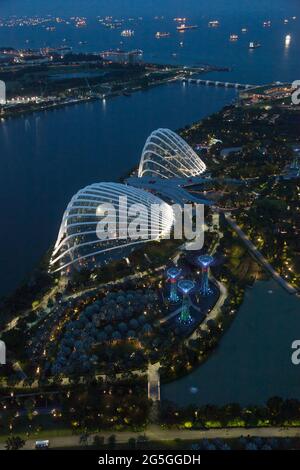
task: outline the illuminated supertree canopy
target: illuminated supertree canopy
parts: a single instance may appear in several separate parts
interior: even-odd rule
[[[189,280],[183,280],[178,282],[178,289],[182,292],[183,296],[182,307],[179,321],[183,324],[189,324],[192,322],[192,318],[190,312],[190,302],[189,295],[193,288],[194,288],[195,284],[193,281]]]
[[[177,279],[181,272],[181,269],[176,267],[172,267],[167,270],[167,275],[170,282],[171,287],[170,288],[169,301],[173,303],[175,303],[179,301],[179,297],[177,293]]]
[[[210,296],[213,292],[209,285],[209,269],[213,262],[214,262],[214,258],[210,255],[205,254],[207,255],[202,255],[198,257],[198,261],[202,269],[201,285],[200,289],[201,295],[206,296]]]

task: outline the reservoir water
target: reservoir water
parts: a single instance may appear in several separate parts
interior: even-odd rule
[[[228,403],[238,403],[242,405],[257,404],[264,404],[271,396],[279,396],[285,398],[300,398],[300,366],[293,365],[291,359],[292,352],[291,345],[293,341],[300,338],[300,299],[287,293],[273,281],[260,281],[255,284],[253,288],[246,291],[244,302],[231,326],[224,336],[219,346],[209,359],[205,363],[190,374],[174,382],[162,386],[162,398],[173,401],[183,406],[190,404],[211,404],[222,405]]]

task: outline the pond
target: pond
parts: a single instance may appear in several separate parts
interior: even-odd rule
[[[291,345],[294,340],[300,338],[300,299],[287,293],[273,281],[258,281],[252,289],[247,289],[244,301],[237,316],[221,341],[220,345],[207,362],[190,374],[176,381],[162,386],[162,399],[168,399],[181,405],[196,404],[200,405],[209,403],[219,405],[236,402],[242,405],[255,404],[264,404],[268,398],[276,395],[285,398],[300,398],[300,366],[293,365],[291,361]]]

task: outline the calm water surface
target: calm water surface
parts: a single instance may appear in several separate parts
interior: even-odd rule
[[[186,377],[162,387],[162,398],[176,402],[181,405],[210,403],[219,405],[236,402],[243,405],[256,404],[264,404],[269,397],[280,396],[284,398],[300,398],[300,366],[294,366],[291,361],[291,345],[294,340],[300,338],[300,299],[288,294],[272,281],[256,283],[253,289],[247,290],[243,305],[232,325],[222,340],[219,347],[207,362]]]
[[[300,68],[300,4],[298,0],[203,0],[116,0],[112,2],[107,0],[71,0],[46,2],[42,0],[0,0],[0,17],[28,15],[33,16],[59,15],[68,19],[72,16],[83,15],[87,18],[87,28],[76,28],[73,21],[68,25],[55,23],[56,30],[51,32],[40,26],[36,27],[0,28],[0,46],[32,47],[69,45],[78,51],[99,51],[120,48],[124,50],[143,49],[145,60],[167,63],[194,64],[208,63],[216,65],[234,67],[229,79],[250,83],[264,83],[276,80],[294,80],[299,78]],[[111,15],[115,18],[125,18],[122,28],[134,29],[135,35],[130,38],[121,38],[120,31],[105,28],[97,22],[96,16]],[[177,16],[187,16],[189,24],[197,24],[198,28],[181,34],[176,31],[176,24],[172,19]],[[167,31],[171,33],[169,38],[157,40],[154,35],[158,31]],[[248,47],[250,41],[260,41],[263,47],[252,52]],[[208,22],[217,18],[220,22],[220,28],[208,28]],[[229,34],[237,34],[241,37],[237,43],[229,42]],[[293,36],[289,48],[285,47],[285,37],[288,33]],[[262,23],[267,20],[272,20],[272,28],[264,28]],[[242,28],[248,28],[247,34],[240,33]],[[284,19],[289,19],[288,23],[284,25]],[[297,20],[291,20],[295,15]],[[87,43],[80,46],[80,42]]]

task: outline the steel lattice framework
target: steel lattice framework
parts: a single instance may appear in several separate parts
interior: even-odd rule
[[[149,176],[164,178],[185,177],[188,178],[202,174],[206,169],[206,165],[187,143],[179,136],[169,129],[158,129],[153,132],[147,140],[143,150],[138,173],[138,177]]]
[[[63,270],[75,264],[78,266],[85,265],[86,261],[94,261],[97,255],[124,247],[155,239],[158,240],[169,233],[173,225],[174,215],[171,206],[152,194],[125,184],[103,182],[90,185],[81,190],[73,196],[63,216],[58,236],[50,263],[51,270],[55,272]],[[130,207],[137,204],[141,205],[148,210],[148,216],[145,211],[141,216],[148,231],[151,230],[151,237],[147,239],[133,239],[128,236],[123,239],[118,238],[116,233],[112,233],[106,240],[99,239],[97,235],[97,226],[103,215],[99,209],[103,205],[113,205],[116,209],[116,218],[120,223],[120,198],[126,196],[128,208],[128,223],[135,217],[130,217]],[[153,205],[160,208],[161,212],[153,212]],[[149,214],[151,214],[151,229],[150,224]]]

